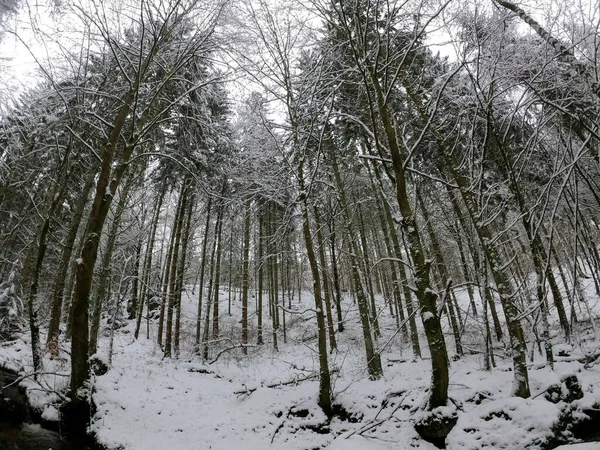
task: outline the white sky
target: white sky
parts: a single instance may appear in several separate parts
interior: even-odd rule
[[[56,43],[59,38],[63,43],[70,36],[75,36],[65,28],[74,26],[78,21],[56,15],[54,5],[59,4],[60,0],[21,0],[21,7],[18,15],[11,17],[0,25],[0,29],[9,30],[2,33],[0,45],[0,105],[35,83],[36,79],[40,79],[39,63],[47,70],[51,70],[51,60],[59,51],[59,47]],[[567,1],[563,2],[559,0],[554,1],[551,6],[541,10],[537,1],[529,0],[522,0],[518,2],[528,12],[555,32],[562,28],[561,19],[583,10],[588,16],[597,14],[599,1],[584,0],[576,5]],[[450,17],[458,10],[470,7],[478,1],[483,8],[487,9],[491,7],[491,0],[473,0],[466,2],[457,0],[448,6],[449,15],[443,14],[438,21],[432,23],[432,30],[429,35],[429,42],[434,43],[433,50],[454,60],[455,53],[452,45],[448,43],[447,32],[440,27],[443,16]],[[559,3],[563,3],[563,7],[559,9]],[[244,86],[249,87],[247,81]]]
[[[34,84],[40,79],[39,68],[36,58],[45,67],[50,67],[49,62],[56,53],[53,41],[56,35],[52,28],[57,27],[53,18],[52,11],[47,5],[45,6],[39,1],[35,4],[23,3],[18,14],[7,19],[0,27],[2,31],[0,46],[0,81],[2,100],[9,100]]]

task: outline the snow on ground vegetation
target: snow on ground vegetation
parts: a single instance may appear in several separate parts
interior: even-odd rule
[[[93,400],[97,408],[91,427],[99,442],[110,449],[143,450],[317,449],[326,448],[339,450],[432,449],[436,447],[420,438],[413,427],[426,401],[430,377],[430,362],[425,350],[423,359],[413,360],[409,340],[396,331],[395,321],[383,307],[379,317],[382,334],[378,341],[384,365],[384,378],[374,381],[368,379],[357,309],[350,297],[345,298],[345,331],[338,334],[338,350],[330,354],[334,401],[339,413],[329,420],[316,404],[318,388],[318,362],[315,319],[311,310],[312,298],[307,294],[288,305],[285,342],[279,329],[279,352],[272,348],[268,313],[265,313],[264,346],[251,346],[247,357],[235,345],[241,334],[239,299],[233,298],[231,315],[227,314],[229,293],[221,293],[221,340],[212,344],[208,360],[203,361],[194,345],[197,294],[189,285],[182,301],[182,343],[179,358],[165,358],[156,341],[156,322],[150,322],[150,337],[146,338],[144,324],[139,340],[133,339],[135,321],[124,321],[115,332],[109,372],[93,378]],[[584,357],[600,350],[594,319],[600,300],[590,285],[585,291],[589,308],[581,308],[577,336],[569,345],[565,345],[556,326],[554,336],[557,359],[554,370],[548,367],[530,338],[532,360],[528,362],[532,397],[525,399],[511,397],[512,365],[504,350],[503,343],[495,343],[496,367],[489,371],[484,370],[481,353],[482,325],[471,316],[462,337],[468,354],[450,363],[450,397],[460,419],[446,440],[447,448],[452,450],[546,448],[561,421],[578,419],[564,415],[584,407],[592,408],[600,404],[600,366],[586,363]],[[23,380],[33,405],[49,419],[57,418],[57,407],[68,387],[68,348],[64,348],[60,358],[45,359],[45,375],[35,382],[30,376]],[[0,346],[0,361],[3,366],[26,373],[31,370],[28,336],[25,332],[19,340]],[[551,385],[558,385],[568,375],[576,375],[585,396],[566,407],[565,401],[549,402],[544,394]],[[110,333],[106,324],[98,352],[99,359],[109,362]],[[578,450],[599,449],[600,443],[589,443],[581,446],[561,447]],[[458,302],[466,311],[469,303],[466,292],[458,292]],[[452,337],[444,317],[449,349],[452,355]],[[569,426],[559,430],[568,442]],[[250,331],[250,342],[256,342],[256,328]]]

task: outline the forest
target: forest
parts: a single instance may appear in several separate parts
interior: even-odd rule
[[[0,449],[48,449],[48,442],[34,446],[21,435],[53,430],[53,449],[413,449],[600,449],[600,129],[600,8],[594,2],[478,0],[76,0],[0,1],[0,165],[0,442]],[[27,76],[14,74],[24,60],[34,68]]]

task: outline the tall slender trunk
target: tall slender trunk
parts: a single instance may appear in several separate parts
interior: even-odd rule
[[[175,233],[175,238],[171,264],[168,292],[168,296],[166,320],[166,327],[164,351],[165,357],[171,357],[172,353],[173,315],[177,294],[176,290],[178,270],[180,270],[180,251],[185,217],[187,209],[187,201],[188,183],[186,179],[182,183],[180,195],[180,205],[177,216],[175,218],[175,223],[173,233]]]
[[[82,219],[83,213],[88,201],[96,173],[96,170],[90,170],[85,183],[75,205],[68,233],[64,241],[60,262],[57,272],[52,290],[52,298],[51,302],[52,306],[51,315],[48,331],[46,346],[47,351],[54,355],[58,355],[58,348],[59,332],[62,313],[63,301],[65,294],[65,286],[70,262],[75,242]],[[66,295],[71,295],[69,290]]]
[[[316,256],[314,251],[312,234],[310,227],[309,210],[307,198],[304,196],[300,203],[302,218],[302,227],[305,245],[310,268],[313,280],[313,291],[315,304],[318,336],[319,374],[319,393],[318,404],[322,409],[326,415],[331,416],[332,412],[331,393],[331,381],[328,363],[327,342],[325,320],[323,310],[323,304],[321,286],[320,274]],[[301,192],[306,192],[304,176],[303,159],[298,163],[298,171],[299,187]]]
[[[242,350],[245,356],[248,352],[247,348],[248,342],[248,302],[249,280],[249,262],[250,240],[251,216],[251,199],[246,199],[244,206],[244,231],[243,252],[242,275],[242,343],[243,347]]]
[[[169,241],[162,281],[162,292],[159,316],[158,331],[157,342],[159,346],[163,346],[163,336],[165,319],[165,315],[169,299],[169,289],[170,281],[175,275],[172,270],[173,268],[173,264],[175,244],[177,237],[177,226],[184,200],[183,196],[180,195],[178,199],[175,215],[173,219],[173,225]]]
[[[180,338],[182,293],[183,291],[187,260],[189,238],[191,233],[192,213],[194,209],[196,196],[192,193],[188,202],[187,209],[181,246],[181,255],[177,270],[175,294],[176,295],[175,304],[176,311],[174,339],[174,348],[175,356],[178,357],[180,352]]]
[[[421,358],[421,351],[418,333],[416,325],[415,314],[412,297],[412,293],[408,284],[408,279],[404,262],[400,262],[395,265],[398,268],[399,276],[397,281],[398,285],[397,290],[401,286],[403,290],[407,312],[413,354],[415,358]],[[402,252],[400,242],[392,214],[390,206],[383,195],[384,189],[383,183],[378,169],[374,164],[373,168],[375,177],[379,185],[378,195],[380,200],[378,203],[382,205],[386,224],[392,244],[393,251],[396,258],[402,258]]]
[[[336,254],[336,241],[335,224],[333,218],[329,222],[330,250],[333,279],[333,297],[336,308],[337,318],[338,332],[344,332],[344,327],[341,303],[341,292],[340,279]]]
[[[474,317],[478,318],[478,313],[474,298],[474,293],[472,285],[470,280],[469,271],[464,249],[461,232],[459,231],[456,234],[458,251],[461,263],[461,268],[464,281],[467,283],[466,288],[469,298],[470,308]],[[455,229],[459,230],[458,226]]]
[[[41,348],[39,330],[37,307],[37,297],[39,285],[39,280],[48,243],[48,239],[52,231],[52,225],[58,206],[63,202],[66,195],[66,191],[68,172],[68,156],[72,147],[69,145],[66,150],[64,155],[58,166],[57,178],[55,181],[46,198],[45,217],[40,225],[35,244],[31,244],[30,250],[33,264],[29,265],[30,270],[27,279],[30,284],[29,288],[27,305],[28,311],[34,372],[34,379],[37,379],[37,373],[42,370],[43,358],[43,353]]]
[[[436,305],[438,297],[431,288],[430,275],[430,266],[425,258],[421,239],[409,200],[406,184],[403,151],[399,145],[392,120],[389,113],[387,101],[378,77],[373,68],[369,67],[368,72],[375,95],[377,107],[390,152],[394,174],[396,189],[396,198],[402,218],[401,226],[408,243],[409,251],[414,267],[414,280],[416,287],[416,295],[419,303],[422,321],[427,339],[432,361],[432,382],[428,407],[433,408],[446,405],[448,397],[449,374],[448,369],[449,364],[445,341]]]
[[[96,184],[96,188],[85,234],[83,248],[76,269],[76,280],[72,306],[73,312],[73,317],[71,343],[71,374],[70,391],[74,396],[89,377],[89,322],[88,315],[90,294],[94,269],[97,260],[99,241],[112,200],[119,185],[134,147],[128,144],[122,149],[116,167],[114,156],[121,132],[129,115],[134,96],[131,90],[126,95],[114,121],[110,134],[100,153],[100,172]]]
[[[435,264],[443,286],[445,288],[449,287],[450,278],[447,272],[446,265],[438,238],[435,232],[429,212],[424,203],[420,189],[417,189],[417,202],[420,207],[428,234],[430,239],[435,259]],[[463,356],[463,351],[460,333],[460,329],[450,296],[451,292],[447,292],[448,296],[446,299],[446,305],[454,338],[457,356]]]
[[[264,263],[263,259],[264,253],[264,221],[263,214],[259,208],[258,217],[258,251],[257,262],[258,266],[257,271],[257,300],[258,304],[257,309],[257,345],[263,345],[263,292],[264,288],[263,283],[263,272]]]
[[[74,288],[76,279],[77,263],[76,259],[70,270],[65,290],[65,303],[63,306],[63,318],[66,323],[65,332],[65,339],[70,341],[72,332],[71,332],[73,320],[73,304]],[[85,233],[83,233],[76,242],[77,244],[75,253],[76,255],[81,254],[84,243]],[[87,223],[85,228],[87,230]]]
[[[219,205],[217,212],[217,216],[215,224],[213,244],[211,253],[210,264],[210,268],[208,292],[208,296],[206,305],[205,321],[203,335],[203,358],[204,360],[208,359],[209,349],[210,325],[210,320],[212,303],[212,290],[215,268],[215,257],[218,245],[219,233],[221,222],[223,218],[223,205]]]
[[[369,249],[366,238],[366,233],[362,211],[362,207],[358,206],[358,210],[359,236],[362,248],[364,276],[368,294],[369,294],[371,318],[374,330],[374,336],[377,337],[381,335],[379,328],[378,314],[376,304],[372,280],[372,276],[369,257]]]
[[[91,355],[97,352],[97,343],[103,305],[109,295],[112,280],[111,277],[111,262],[121,221],[130,189],[134,178],[132,173],[130,173],[123,189],[120,194],[118,203],[114,214],[114,218],[109,231],[107,241],[102,258],[98,282],[96,284],[96,294],[94,297],[92,319],[89,338],[89,351]]]
[[[341,209],[344,215],[349,244],[351,248],[349,255],[351,266],[352,281],[356,290],[356,295],[361,323],[369,376],[374,379],[380,378],[383,374],[380,355],[374,345],[374,339],[371,329],[369,305],[363,290],[361,279],[356,258],[359,253],[356,243],[352,238],[353,234],[350,227],[351,221],[349,214],[348,205],[333,145],[331,144],[330,152],[332,165]]]
[[[481,297],[485,296],[486,297],[494,325],[495,332],[497,340],[501,342],[503,335],[503,330],[497,313],[495,301],[489,290],[489,286],[485,284],[479,287],[480,290],[488,290]],[[447,193],[451,202],[454,212],[463,230],[469,229],[469,227],[461,209],[457,198],[452,190],[447,187]],[[473,265],[476,267],[480,267],[481,263],[480,261],[479,248],[476,249],[472,243],[469,247],[473,261]]]
[[[508,328],[514,368],[513,387],[513,395],[525,398],[530,396],[529,383],[526,362],[526,347],[524,335],[519,319],[519,312],[514,299],[515,294],[512,289],[510,278],[506,272],[506,268],[495,245],[493,235],[489,227],[476,219],[478,215],[478,209],[477,204],[470,189],[470,182],[456,168],[457,166],[454,161],[447,161],[447,165],[451,168],[453,177],[459,189],[473,222],[494,280],[506,318]],[[443,156],[448,159],[448,154]]]
[[[142,231],[145,227],[147,209],[144,205],[142,209],[142,216],[140,222],[140,232],[135,247],[135,253],[132,274],[132,290],[131,301],[128,306],[128,319],[131,320],[136,318],[139,298],[140,274],[140,263],[142,256],[142,250],[144,241],[144,237]]]
[[[201,331],[201,321],[202,303],[204,291],[204,282],[207,250],[207,246],[209,239],[209,235],[211,215],[212,198],[210,195],[207,203],[206,222],[204,230],[201,259],[198,295],[198,305],[196,325],[195,345],[197,350],[199,350]]]
[[[217,232],[216,264],[214,272],[214,287],[213,304],[212,339],[214,340],[218,339],[220,334],[219,325],[219,296],[221,272],[221,258],[223,250],[222,249],[222,225],[224,220],[221,218]]]
[[[136,339],[138,338],[142,319],[144,304],[147,304],[148,309],[150,308],[148,296],[149,296],[149,287],[151,272],[156,233],[162,205],[166,190],[166,183],[163,183],[160,188],[155,201],[153,217],[151,227],[150,237],[147,243],[144,261],[138,314],[136,318],[136,326],[134,335]]]
[[[319,258],[319,263],[321,267],[322,279],[326,312],[328,335],[329,335],[330,351],[332,352],[337,348],[337,344],[335,334],[335,329],[332,315],[331,294],[329,283],[324,248],[325,244],[321,229],[322,230],[320,217],[318,213],[318,208],[314,205],[314,215],[316,223],[316,229]]]
[[[230,225],[229,245],[228,254],[228,290],[227,288],[228,296],[228,315],[231,316],[232,291],[232,283],[233,261],[233,251],[234,221],[233,213],[232,215]],[[235,296],[234,299],[235,302]]]
[[[275,230],[274,223],[275,217],[274,204],[270,202],[270,208],[269,219],[267,223],[268,227],[268,242],[267,247],[268,251],[269,287],[270,306],[272,325],[272,331],[273,347],[275,351],[279,351],[278,344],[279,320],[279,307],[278,284],[278,274],[277,267],[278,255],[275,240]]]

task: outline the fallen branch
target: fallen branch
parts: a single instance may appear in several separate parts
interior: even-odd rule
[[[311,314],[315,314],[318,312],[314,309],[308,308],[301,311],[298,311],[286,308],[282,305],[278,305],[278,308],[290,314],[291,315],[302,315],[308,312],[313,313]]]
[[[220,357],[224,354],[232,350],[240,348],[253,348],[258,346],[256,345],[243,344],[239,344],[234,346],[226,348],[220,351],[213,360],[207,364],[211,365],[217,362]]]
[[[319,378],[319,373],[313,373],[308,375],[302,376],[298,376],[290,380],[280,382],[266,385],[261,385],[260,387],[273,388],[296,384],[305,381],[317,379]],[[250,388],[249,388],[244,385],[245,389],[236,391],[234,391],[234,394],[239,395],[249,395],[256,391],[259,387]],[[337,372],[337,369],[335,369],[330,371],[330,374],[333,374]]]
[[[367,424],[345,436],[345,439],[348,439],[352,436],[356,434],[363,436],[363,434],[379,426],[389,420],[393,418],[395,413],[402,407],[404,401],[408,395],[408,391],[400,391],[392,396],[402,396],[399,402],[394,408],[391,413],[387,415],[387,417],[377,420],[382,411],[387,407],[389,396],[383,403],[380,409],[374,418],[367,423]]]
[[[285,424],[286,420],[283,420],[279,425],[273,434],[271,438],[271,444],[273,444],[275,438],[278,433],[283,427]]]
[[[589,368],[600,358],[600,352],[596,352],[598,353],[587,355],[577,361],[584,364],[584,368],[588,369]]]
[[[583,356],[577,355],[565,357],[556,356],[553,360],[554,363],[565,362],[572,362],[576,361],[584,364],[584,368],[588,369],[596,362],[600,359],[600,352],[592,354]],[[527,365],[528,370],[529,369],[533,368],[540,369],[545,367],[549,364],[545,361],[540,363],[531,363]]]
[[[22,381],[28,378],[30,378],[39,375],[52,375],[64,377],[69,377],[70,375],[58,373],[56,372],[33,372],[19,377],[10,383],[0,388],[0,392],[1,392],[10,387],[20,383]],[[39,381],[38,384],[40,384]]]

